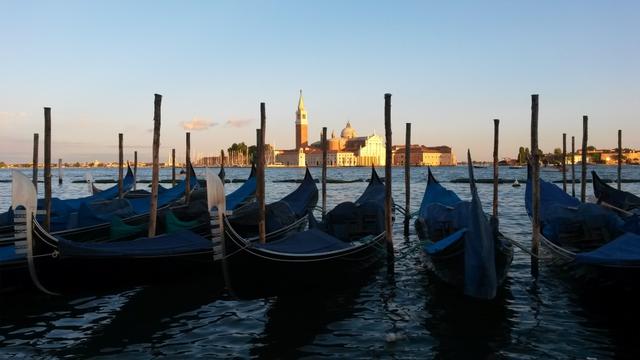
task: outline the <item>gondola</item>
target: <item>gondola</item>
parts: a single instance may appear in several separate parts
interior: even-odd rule
[[[52,198],[51,213],[52,211],[52,225],[60,229],[68,219],[69,213],[78,212],[83,205],[98,202],[110,200],[115,198],[119,195],[119,190],[117,184],[96,194],[85,197],[73,199],[64,199]],[[0,236],[12,236],[14,225],[13,220],[14,216],[14,212],[11,207],[6,213],[0,213]],[[132,188],[135,182],[132,170],[128,167],[126,175],[123,179],[123,191],[126,192]],[[44,199],[38,199],[38,209],[44,209]]]
[[[597,175],[595,171],[592,171],[594,193],[599,203],[605,203],[625,211],[634,212],[640,214],[640,197],[628,192],[616,189],[606,183]]]
[[[244,239],[238,234],[230,221],[225,221],[224,227],[226,248],[231,252],[227,256],[229,275],[233,282],[240,280],[244,288],[248,282],[253,290],[259,288],[266,291],[286,288],[288,289],[353,280],[362,275],[362,271],[366,270],[379,261],[386,253],[384,221],[384,200],[385,186],[372,168],[372,178],[362,195],[354,202],[345,202],[338,205],[326,215],[326,220],[318,224],[310,211],[307,215],[309,219],[309,228],[304,231],[292,233],[279,239],[260,244],[253,239]]]
[[[318,199],[318,188],[307,167],[303,180],[295,190],[280,200],[266,205],[265,218],[266,240],[271,241],[281,238],[291,233],[303,230],[306,226],[308,221],[307,214],[316,206]],[[232,238],[227,248],[228,253],[238,249],[237,244],[243,244],[247,241],[254,242],[258,240],[258,210],[257,203],[251,203],[233,212],[226,220],[234,230],[227,236]]]
[[[568,194],[554,184],[540,179],[540,213],[541,231],[540,236],[542,244],[552,253],[556,263],[567,271],[564,272],[584,284],[594,285],[598,288],[604,286],[613,286],[619,289],[631,287],[637,288],[640,271],[640,236],[637,227],[637,216],[624,218],[619,216],[611,209],[594,203],[583,203]],[[525,205],[527,213],[532,217],[532,180],[529,174],[525,194]]]
[[[426,242],[423,251],[426,257],[428,269],[441,280],[468,296],[483,299],[494,299],[499,286],[505,281],[513,256],[513,247],[506,237],[498,231],[497,219],[492,219],[491,224],[483,210],[477,192],[473,171],[473,167],[469,165],[470,188],[472,197],[471,201],[462,201],[454,192],[443,187],[435,178],[429,167],[428,172],[428,182],[415,225],[419,238]]]
[[[182,228],[171,228],[165,223],[158,226],[158,235],[151,237],[140,234],[140,229],[135,229],[117,239],[110,239],[113,235],[113,230],[108,228],[94,233],[95,241],[88,241],[78,234],[53,235],[47,232],[33,215],[33,207],[28,204],[36,191],[25,182],[22,189],[27,189],[22,205],[26,212],[27,222],[27,256],[30,275],[36,287],[46,292],[61,289],[82,290],[95,287],[120,286],[136,283],[165,282],[183,279],[187,275],[191,277],[216,273],[217,269],[214,263],[214,241],[215,235],[209,222],[200,225],[196,218],[190,222],[181,220]],[[208,190],[207,207],[224,209],[224,189],[220,180],[216,175],[208,174]],[[200,234],[192,229],[203,226],[209,230]]]
[[[113,216],[108,222],[85,227],[50,233],[49,235],[72,239],[76,242],[100,242],[104,243],[122,240],[124,238],[144,234],[148,221],[148,212],[121,219]],[[209,232],[207,205],[207,199],[206,194],[199,197],[195,196],[189,205],[182,204],[166,203],[166,198],[163,202],[160,195],[158,203],[162,206],[159,210],[158,223],[163,227],[171,232],[186,228],[200,235],[206,236]],[[24,238],[14,238],[11,242],[7,242],[0,246],[0,288],[11,287],[24,283],[24,279],[28,280],[26,251]],[[230,212],[251,202],[255,196],[256,184],[255,173],[252,172],[246,182],[240,187],[226,197]],[[138,204],[140,208],[143,204]]]

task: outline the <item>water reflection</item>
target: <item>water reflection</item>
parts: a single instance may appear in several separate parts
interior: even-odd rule
[[[510,289],[510,279],[506,280],[504,285],[499,289],[497,297],[491,301],[478,300],[463,296],[450,287],[436,280],[426,270],[423,273],[425,288],[427,294],[425,308],[428,314],[424,320],[424,325],[430,335],[436,339],[437,343],[432,350],[435,358],[446,359],[490,359],[506,357],[500,352],[511,343],[511,330],[514,325],[513,320],[515,313],[508,306],[509,302],[514,300]]]

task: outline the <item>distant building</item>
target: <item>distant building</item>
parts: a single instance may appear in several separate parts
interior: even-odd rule
[[[358,137],[350,122],[348,122],[338,138],[333,131],[331,137],[327,141],[328,151],[327,166],[367,166],[371,165],[384,166],[385,162],[385,148],[384,139],[376,134]],[[296,128],[296,148],[288,150],[275,150],[276,162],[286,166],[319,166],[322,162],[322,153],[320,141],[310,144],[308,142],[308,122],[307,113],[304,107],[302,92],[300,92],[295,124]]]
[[[444,146],[429,147],[422,145],[411,145],[409,163],[413,166],[455,166],[457,163],[455,155],[452,151],[452,147],[442,145]],[[393,146],[393,165],[405,165],[405,146]]]

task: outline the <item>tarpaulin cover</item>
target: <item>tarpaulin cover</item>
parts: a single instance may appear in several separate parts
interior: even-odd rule
[[[592,251],[579,253],[576,256],[575,261],[579,263],[588,264],[618,266],[640,266],[640,235],[629,233],[625,233],[614,240]]]
[[[67,240],[58,236],[60,257],[80,257],[89,258],[93,257],[104,258],[110,257],[114,258],[123,257],[147,257],[170,256],[180,255],[210,251],[212,249],[212,245],[211,241],[192,232],[188,231],[182,231],[177,233],[160,235],[152,238],[145,237],[132,240],[101,243],[82,242],[78,242]]]
[[[0,247],[0,264],[5,263],[9,263],[11,262],[25,259],[25,254],[16,254],[16,249],[14,243],[1,246]]]
[[[446,249],[450,246],[454,244],[461,239],[462,239],[468,230],[469,229],[463,228],[436,242],[428,242],[424,247],[424,251],[431,255],[436,254]]]
[[[456,193],[443,187],[441,184],[439,184],[433,176],[429,167],[428,172],[428,183],[421,204],[419,211],[419,218],[427,219],[431,216],[429,213],[429,205],[438,203],[444,206],[452,207],[462,201],[457,195]]]
[[[318,229],[310,229],[287,237],[281,240],[270,242],[266,244],[255,244],[256,247],[280,253],[295,254],[313,254],[339,250],[352,247],[349,243],[344,242]]]
[[[255,195],[257,185],[256,178],[252,176],[236,190],[226,196],[226,208],[229,212],[235,209],[242,204],[248,199]]]
[[[160,208],[172,203],[184,196],[186,189],[186,180],[182,180],[173,187],[158,194],[158,198],[157,207]],[[129,199],[129,201],[135,214],[145,214],[149,212],[150,208],[150,197],[143,198]],[[191,174],[190,179],[190,189],[194,189],[198,181],[192,167],[190,167]]]
[[[472,197],[469,214],[468,226],[469,230],[465,235],[465,247],[464,251],[465,261],[464,293],[469,296],[485,299],[493,299],[496,295],[498,283],[496,273],[495,248],[497,239],[494,234],[494,230],[490,224],[483,210],[477,191],[470,154],[468,168],[469,168],[470,186]]]

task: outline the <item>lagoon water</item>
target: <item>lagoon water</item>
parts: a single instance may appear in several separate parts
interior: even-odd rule
[[[638,297],[593,293],[572,284],[548,261],[542,262],[539,280],[535,283],[530,276],[530,256],[517,249],[508,279],[498,299],[489,303],[473,301],[458,296],[434,279],[425,269],[413,226],[408,237],[403,236],[402,216],[398,214],[394,235],[396,258],[394,273],[382,266],[360,284],[347,289],[274,295],[249,299],[234,299],[213,282],[187,279],[179,284],[125,288],[101,293],[81,293],[52,297],[34,291],[17,294],[0,294],[0,358],[90,358],[111,359],[160,357],[177,358],[204,357],[277,358],[310,357],[360,358],[579,359],[640,358],[640,311]],[[500,219],[502,232],[529,247],[532,228],[523,207],[525,186],[518,188],[505,184],[500,186]],[[298,186],[291,183],[275,183],[271,180],[302,178],[304,169],[267,169],[267,201],[274,201]],[[84,178],[85,169],[66,169],[64,185],[58,187],[54,169],[53,196],[68,198],[88,195],[87,186],[70,182]],[[328,207],[353,199],[367,186],[365,182],[328,185]],[[449,183],[451,179],[467,177],[466,167],[434,168],[435,177],[464,198],[469,198],[469,185]],[[426,184],[426,168],[412,168],[412,210],[418,209]],[[329,178],[346,180],[368,178],[370,169],[365,168],[328,169]],[[404,204],[403,169],[393,168],[393,191],[396,202]],[[0,211],[5,211],[10,203],[10,183],[0,183]],[[525,180],[527,170],[502,167],[500,177]],[[479,193],[487,212],[491,207],[491,184],[478,184]],[[91,169],[95,179],[116,178],[116,169]],[[624,166],[623,178],[640,179],[640,167]],[[226,169],[228,179],[246,178],[249,169]],[[614,179],[616,168],[600,166],[596,168],[602,178]],[[476,178],[490,178],[492,169],[475,169]],[[543,179],[561,179],[561,172],[542,171]],[[623,184],[623,189],[640,194],[640,183]],[[0,179],[10,179],[10,171],[0,169]],[[149,169],[140,169],[139,178],[149,178]],[[313,168],[311,173],[319,179],[321,169]],[[163,168],[161,177],[169,177],[169,171]],[[227,184],[228,192],[240,184]],[[589,183],[587,195],[593,194]]]

